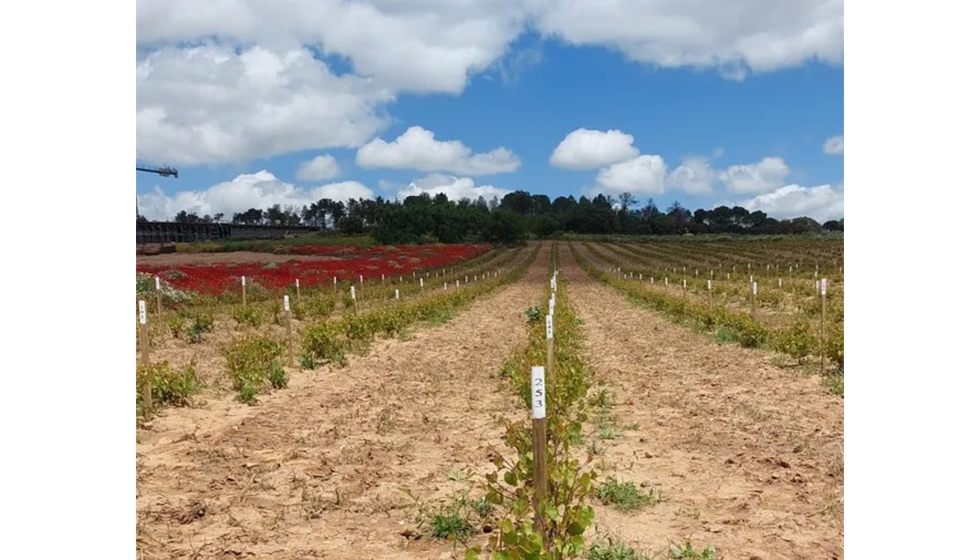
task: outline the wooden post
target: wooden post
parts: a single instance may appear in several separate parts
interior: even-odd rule
[[[296,294],[296,298],[298,302],[300,298],[300,282],[298,278],[295,280]]]
[[[547,361],[547,371],[553,371],[553,310],[554,312],[553,305],[551,311],[546,317],[546,339]]]
[[[291,313],[288,295],[284,295],[284,309],[286,328],[289,364],[290,368],[294,366],[294,354],[292,340]]]
[[[826,359],[826,338],[825,334],[826,306],[827,300],[826,295],[827,283],[827,279],[823,278],[820,283],[821,303],[821,318],[820,327],[821,349],[821,374],[825,373]]]
[[[155,291],[156,295],[157,307],[158,324],[161,329],[163,329],[163,325],[162,298],[162,294],[160,278],[157,275],[155,278]]]
[[[337,290],[337,278],[335,275],[333,278],[333,285],[335,293],[336,296]]]
[[[148,367],[150,365],[149,342],[149,338],[147,330],[147,317],[146,302],[140,299],[138,303],[139,317],[139,343],[141,355],[141,365]],[[152,387],[150,377],[146,376],[142,387],[143,395],[143,410],[145,419],[149,420],[153,408],[152,395]]]
[[[707,287],[709,303],[709,307],[711,307],[713,303],[712,290],[712,281],[710,278],[707,282]]]
[[[243,306],[247,306],[246,289],[246,277],[242,275],[241,279],[242,295],[242,302]]]
[[[545,368],[541,366],[532,366],[531,382],[532,386],[532,419],[533,469],[534,501],[535,519],[539,532],[544,533],[544,519],[541,513],[541,504],[546,503],[548,490],[547,479],[547,434],[545,377]]]
[[[395,290],[395,294],[394,296],[395,300],[399,300],[400,298],[399,290],[397,287]]]
[[[683,281],[683,292],[685,299],[687,296],[687,285],[686,278],[684,278]]]
[[[358,314],[356,298],[356,292],[355,287],[352,283],[350,290],[351,297],[353,304],[354,313],[355,317]]]
[[[751,285],[752,297],[752,309],[751,313],[753,318],[755,318],[756,312],[756,305],[757,287],[757,283],[753,281]]]

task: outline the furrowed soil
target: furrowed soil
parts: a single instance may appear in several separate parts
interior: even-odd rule
[[[537,300],[547,279],[548,252],[544,247],[524,278],[474,302],[442,326],[417,329],[407,339],[376,342],[364,356],[352,356],[345,368],[323,367],[314,372],[290,371],[290,387],[263,398],[257,407],[215,402],[202,408],[166,410],[137,434],[137,555],[143,559],[186,558],[278,558],[282,559],[447,558],[462,555],[463,546],[455,551],[450,544],[425,538],[415,525],[419,505],[401,489],[407,489],[430,506],[471,485],[448,476],[452,471],[489,470],[488,445],[500,446],[503,429],[493,418],[498,415],[510,418],[525,414],[511,394],[497,391],[499,370],[513,349],[525,341],[523,310]]]
[[[596,439],[601,451],[593,462],[610,469],[606,474],[662,494],[662,498],[629,513],[595,503],[598,535],[613,535],[654,556],[665,553],[670,543],[683,543],[688,537],[699,550],[710,544],[716,545],[718,559],[843,559],[843,399],[829,394],[816,377],[807,377],[771,366],[772,353],[717,342],[632,303],[610,287],[593,280],[577,265],[566,244],[560,247],[561,273],[568,282],[569,297],[584,325],[588,354],[597,380],[605,380],[617,399],[612,411],[619,424],[619,439]]]

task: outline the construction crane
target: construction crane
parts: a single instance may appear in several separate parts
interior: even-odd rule
[[[178,178],[178,170],[175,169],[168,166],[157,168],[153,168],[136,166],[136,170],[142,172],[154,173],[159,175],[162,177],[169,177]],[[138,196],[137,194],[136,205],[136,213],[137,219],[139,218],[138,201]]]
[[[168,167],[154,168],[150,168],[137,166],[135,170],[144,172],[155,173],[161,176],[166,177],[171,176],[178,179],[178,170]]]

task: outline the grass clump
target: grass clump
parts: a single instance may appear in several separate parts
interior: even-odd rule
[[[609,478],[596,488],[596,497],[605,505],[612,505],[622,511],[632,511],[638,509],[642,506],[655,501],[652,492],[645,493],[639,490],[633,482],[620,482],[613,478]],[[658,496],[657,502],[661,501]]]

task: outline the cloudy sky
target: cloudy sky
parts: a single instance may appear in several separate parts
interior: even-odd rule
[[[421,192],[444,192],[452,198],[501,195],[519,189],[553,196],[631,193],[643,202],[652,198],[662,209],[675,200],[692,209],[735,203],[780,218],[807,215],[821,221],[843,217],[843,0],[763,0],[715,2],[660,0],[499,0],[490,3],[473,0],[228,0],[206,3],[183,0],[140,0],[137,4],[137,163],[179,168],[179,179],[136,173],[140,211],[152,219],[167,219],[181,210],[226,214],[276,203],[299,206],[322,198],[401,197]]]

